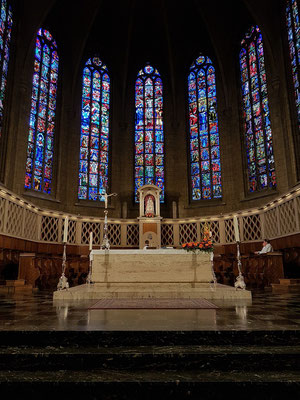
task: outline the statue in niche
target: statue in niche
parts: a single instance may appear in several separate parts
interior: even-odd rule
[[[149,194],[145,197],[144,203],[145,215],[147,217],[154,217],[155,215],[155,199],[153,195]]]

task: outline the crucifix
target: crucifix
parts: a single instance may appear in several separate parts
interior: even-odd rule
[[[108,203],[108,198],[113,196],[117,196],[117,193],[113,193],[109,194],[107,192],[107,186],[103,186],[102,193],[100,193],[96,194],[96,193],[92,194],[92,196],[95,200],[98,196],[101,199],[104,195],[104,202],[105,206],[104,215],[105,215],[104,222],[104,234],[101,246],[101,249],[105,250],[109,250],[110,249],[110,245],[107,234],[108,232],[108,226],[107,219],[108,209],[107,211]],[[89,260],[89,271],[87,279],[87,283],[89,284],[91,283],[92,269],[92,259],[91,254],[92,248],[92,244],[91,244]]]
[[[104,196],[105,208],[104,212],[105,216],[104,221],[104,235],[101,247],[102,249],[106,249],[109,250],[110,246],[107,234],[108,232],[107,216],[108,212],[107,210],[108,202],[108,198],[112,196],[117,196],[117,193],[113,193],[109,194],[107,192],[107,186],[105,186],[103,187],[102,196]]]

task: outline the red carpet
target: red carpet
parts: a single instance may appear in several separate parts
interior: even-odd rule
[[[106,309],[217,309],[217,306],[204,299],[102,299],[99,300],[89,308],[89,310]]]

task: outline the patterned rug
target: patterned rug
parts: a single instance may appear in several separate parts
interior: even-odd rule
[[[212,303],[204,299],[101,299],[94,304],[88,308],[89,310],[106,309],[217,309],[218,307]]]

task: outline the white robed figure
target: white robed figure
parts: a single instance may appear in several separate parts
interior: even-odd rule
[[[154,216],[155,214],[155,200],[153,195],[150,194],[145,197],[145,215],[148,216]]]

